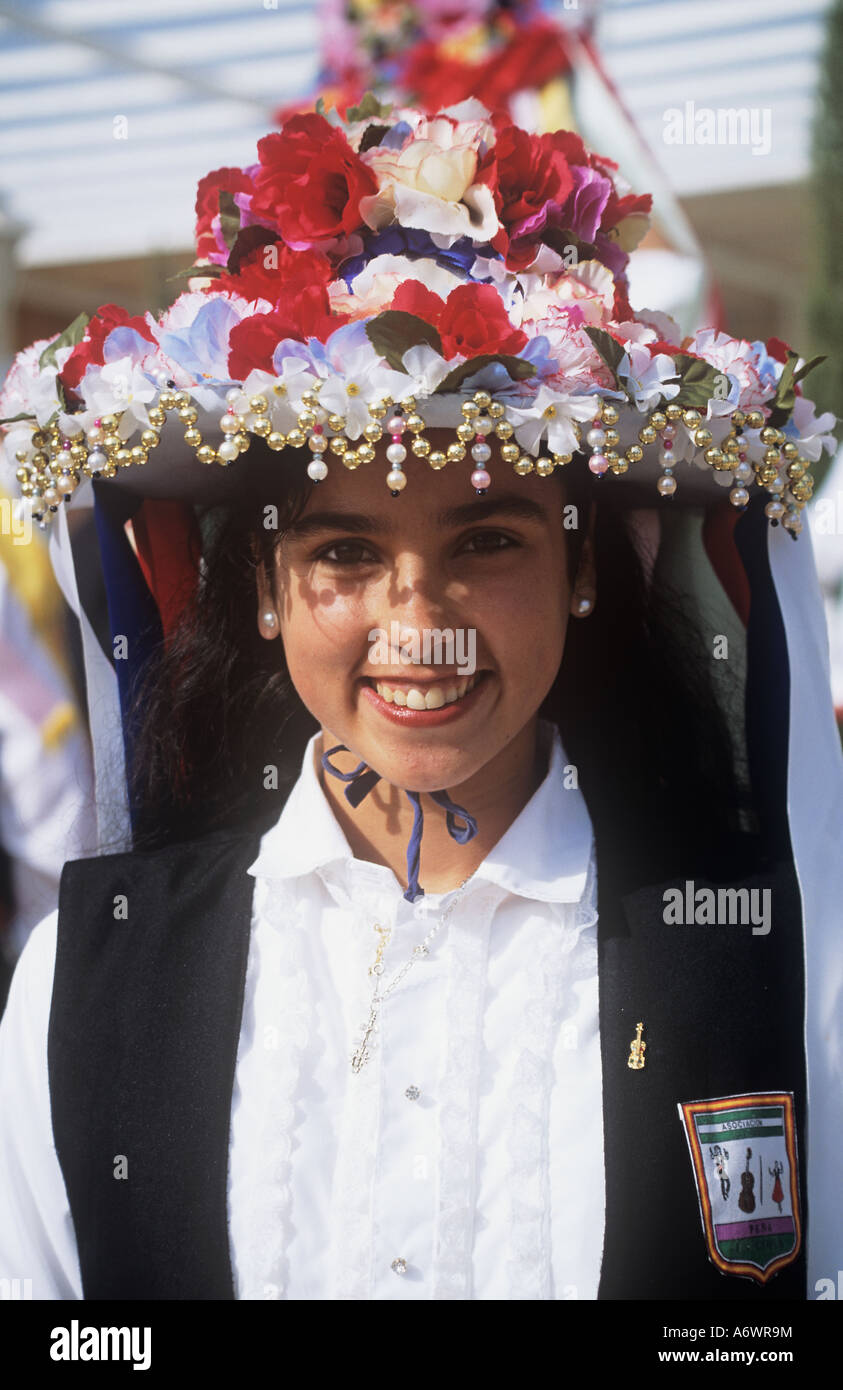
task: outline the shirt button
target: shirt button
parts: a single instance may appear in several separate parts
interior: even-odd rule
[[[391,1268],[397,1275],[404,1275],[407,1271],[407,1261],[401,1257],[396,1257],[391,1264]]]
[[[419,1099],[421,1093],[419,1087],[415,1085],[409,1085],[404,1092],[406,1098],[412,1101],[415,1101]]]

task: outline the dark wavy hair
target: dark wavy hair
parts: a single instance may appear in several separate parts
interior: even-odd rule
[[[574,765],[598,835],[613,847],[612,860],[620,881],[628,886],[664,875],[714,871],[751,817],[751,796],[711,679],[711,659],[685,599],[644,575],[626,513],[613,502],[618,493],[592,477],[582,459],[575,459],[564,471],[565,501],[577,507],[580,526],[568,533],[571,578],[575,574],[587,518],[597,496],[594,532],[597,585],[596,609],[588,619],[570,622],[563,661],[540,713],[558,725],[569,762]],[[299,698],[285,669],[281,642],[265,642],[256,629],[256,585],[258,566],[271,568],[279,536],[303,509],[308,484],[291,484],[279,495],[277,458],[272,459],[278,529],[264,526],[267,489],[256,487],[229,504],[209,510],[202,518],[204,556],[200,584],[169,640],[144,671],[134,699],[135,746],[130,771],[135,847],[149,847],[210,832],[264,828],[278,817],[283,798],[299,773],[304,745],[317,726]],[[744,832],[739,851],[745,872],[754,841]],[[283,476],[304,478],[304,468],[290,467]]]

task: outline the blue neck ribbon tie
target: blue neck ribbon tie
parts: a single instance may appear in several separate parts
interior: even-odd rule
[[[345,796],[351,807],[356,808],[381,778],[362,761],[351,772],[345,773],[334,767],[330,760],[336,753],[349,751],[345,745],[338,745],[324,752],[321,759],[323,770],[346,784]],[[420,792],[405,790],[414,808],[414,821],[407,849],[407,868],[408,886],[403,895],[410,904],[425,893],[418,880],[423,822],[423,812]],[[451,838],[458,844],[468,843],[477,834],[477,822],[465,809],[453,803],[444,791],[430,792],[431,798],[446,811],[446,825]]]

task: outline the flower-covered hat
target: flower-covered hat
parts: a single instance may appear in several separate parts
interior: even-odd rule
[[[87,477],[109,478],[148,463],[166,434],[169,467],[176,427],[196,460],[195,493],[201,495],[203,467],[241,468],[252,437],[264,440],[282,468],[299,466],[286,451],[308,449],[308,476],[317,484],[333,468],[373,466],[378,440],[388,437],[386,485],[396,497],[406,485],[408,459],[435,468],[465,468],[466,484],[483,494],[501,467],[547,477],[581,451],[596,477],[639,472],[656,463],[658,492],[667,499],[698,469],[728,485],[733,506],[743,509],[755,488],[767,493],[766,515],[796,534],[813,485],[809,465],[834,444],[830,414],[818,419],[800,384],[810,367],[782,341],[744,342],[706,328],[683,340],[667,315],[631,308],[626,273],[629,256],[646,229],[650,200],[623,187],[613,162],[590,152],[572,132],[532,135],[471,99],[431,117],[415,109],[386,107],[370,96],[354,109],[301,113],[259,142],[255,165],[218,170],[200,181],[197,202],[197,260],[189,287],[164,314],[132,317],[110,304],[17,356],[0,397],[6,453],[42,526]],[[443,428],[453,432],[445,449],[427,435]]]

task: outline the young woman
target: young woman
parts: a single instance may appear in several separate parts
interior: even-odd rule
[[[37,930],[20,963],[1,1032],[0,1271],[50,1298],[519,1299],[804,1297],[838,1247],[832,1193],[833,991],[840,972],[823,908],[818,820],[841,806],[830,704],[791,595],[816,608],[807,545],[768,525],[783,518],[796,535],[803,470],[789,473],[782,364],[751,344],[752,383],[719,340],[669,350],[669,324],[628,320],[614,233],[631,214],[575,140],[496,130],[472,106],[429,123],[415,112],[369,115],[347,125],[297,116],[243,177],[239,252],[203,249],[227,270],[206,296],[189,295],[161,322],[125,323],[102,311],[77,344],[58,345],[51,361],[80,408],[29,429],[29,448],[48,452],[51,475],[23,449],[23,485],[46,512],[63,450],[91,474],[123,723],[122,751],[100,730],[100,761],[124,755],[133,844],[66,867],[59,911]],[[660,435],[662,498],[673,496],[675,458],[711,449],[733,489],[725,511],[689,485],[690,507],[667,516],[618,479]],[[107,710],[108,681],[73,523],[85,490],[58,511],[58,562],[88,630],[89,694]],[[229,464],[222,496],[185,473],[166,413],[178,413],[189,448]],[[140,473],[140,495],[108,479],[162,441],[169,469]],[[118,421],[99,394],[120,372],[133,388]],[[594,253],[569,275],[553,227]],[[273,248],[276,298],[268,301],[267,260],[248,261],[253,246]],[[133,401],[142,399],[144,442],[130,448]],[[803,702],[819,690],[819,719],[807,738]],[[816,909],[817,933],[803,943],[803,900]],[[437,184],[416,177],[435,147]],[[220,427],[198,415],[224,395]],[[642,443],[622,445],[626,410]],[[294,268],[325,284],[295,288]],[[824,1219],[806,1231],[808,1200]],[[810,809],[800,778],[815,779]]]

